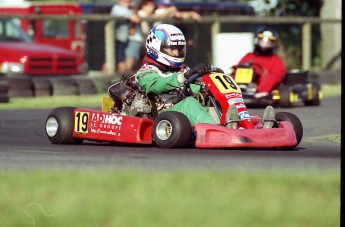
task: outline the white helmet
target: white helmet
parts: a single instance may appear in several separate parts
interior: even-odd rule
[[[262,27],[258,29],[258,30],[256,33],[254,42],[255,46],[255,50],[257,54],[262,55],[272,55],[274,51],[277,46],[278,34],[275,30],[268,28]]]
[[[173,25],[167,24],[161,24],[152,28],[147,37],[146,42],[147,55],[151,58],[167,66],[172,67],[178,67],[184,62],[186,54],[186,41],[184,36],[181,30]],[[178,56],[172,56],[167,53],[165,48],[170,48],[178,50]]]

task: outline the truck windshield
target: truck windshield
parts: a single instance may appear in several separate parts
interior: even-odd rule
[[[1,17],[0,22],[0,41],[8,41],[27,42],[32,42],[31,38],[16,24],[14,19],[2,19]]]
[[[68,38],[68,22],[67,20],[63,20],[45,19],[47,20],[43,20],[43,36],[47,38]]]

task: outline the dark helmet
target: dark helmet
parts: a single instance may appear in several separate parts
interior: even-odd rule
[[[259,55],[263,55],[268,56],[273,54],[275,49],[277,45],[278,37],[278,33],[272,29],[268,28],[259,28],[256,33],[255,36],[254,45],[255,43],[254,50],[255,54]]]

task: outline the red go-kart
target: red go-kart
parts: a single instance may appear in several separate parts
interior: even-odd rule
[[[322,90],[316,75],[306,71],[291,70],[286,73],[283,80],[267,95],[262,97],[256,97],[257,91],[257,82],[262,75],[263,68],[260,64],[253,62],[244,62],[233,67],[232,75],[238,85],[241,89],[244,100],[247,106],[254,107],[260,107],[270,105],[283,107],[290,107],[298,105],[313,106],[319,106],[323,97]]]
[[[180,112],[168,111],[161,112],[157,111],[157,97],[145,94],[131,78],[123,77],[121,81],[113,84],[108,91],[110,97],[103,97],[102,110],[88,108],[66,107],[61,107],[53,109],[46,119],[46,133],[49,140],[54,144],[80,144],[85,140],[101,142],[137,144],[154,144],[162,148],[176,148],[189,147],[191,144],[197,148],[265,148],[294,149],[300,142],[303,135],[303,128],[301,122],[297,116],[288,112],[278,112],[272,128],[262,128],[261,115],[250,115],[255,128],[247,129],[240,128],[234,129],[223,126],[231,122],[225,122],[225,114],[229,106],[229,97],[234,93],[241,93],[241,90],[231,76],[223,73],[220,69],[215,68],[211,73],[202,76],[195,74],[185,82],[182,91],[183,97],[192,95],[198,99],[203,106],[214,118],[219,120],[219,125],[203,123],[198,123],[192,126],[186,116]],[[189,88],[190,83],[196,83],[202,86],[201,92],[197,94],[192,94]]]

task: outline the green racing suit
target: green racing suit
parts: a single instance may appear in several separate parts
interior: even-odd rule
[[[191,96],[187,97],[176,103],[171,104],[168,100],[174,97],[177,97],[181,90],[183,83],[185,80],[184,75],[189,69],[187,66],[183,65],[176,69],[177,68],[172,69],[167,67],[161,67],[157,65],[146,63],[144,63],[142,67],[138,70],[134,76],[139,85],[144,89],[147,94],[151,93],[159,97],[162,102],[156,106],[159,112],[159,113],[163,111],[175,111],[180,112],[186,115],[192,125],[199,123],[204,123],[219,124],[202,106],[198,101],[198,100]],[[200,89],[200,86],[195,84],[191,84],[191,89],[195,95]]]

